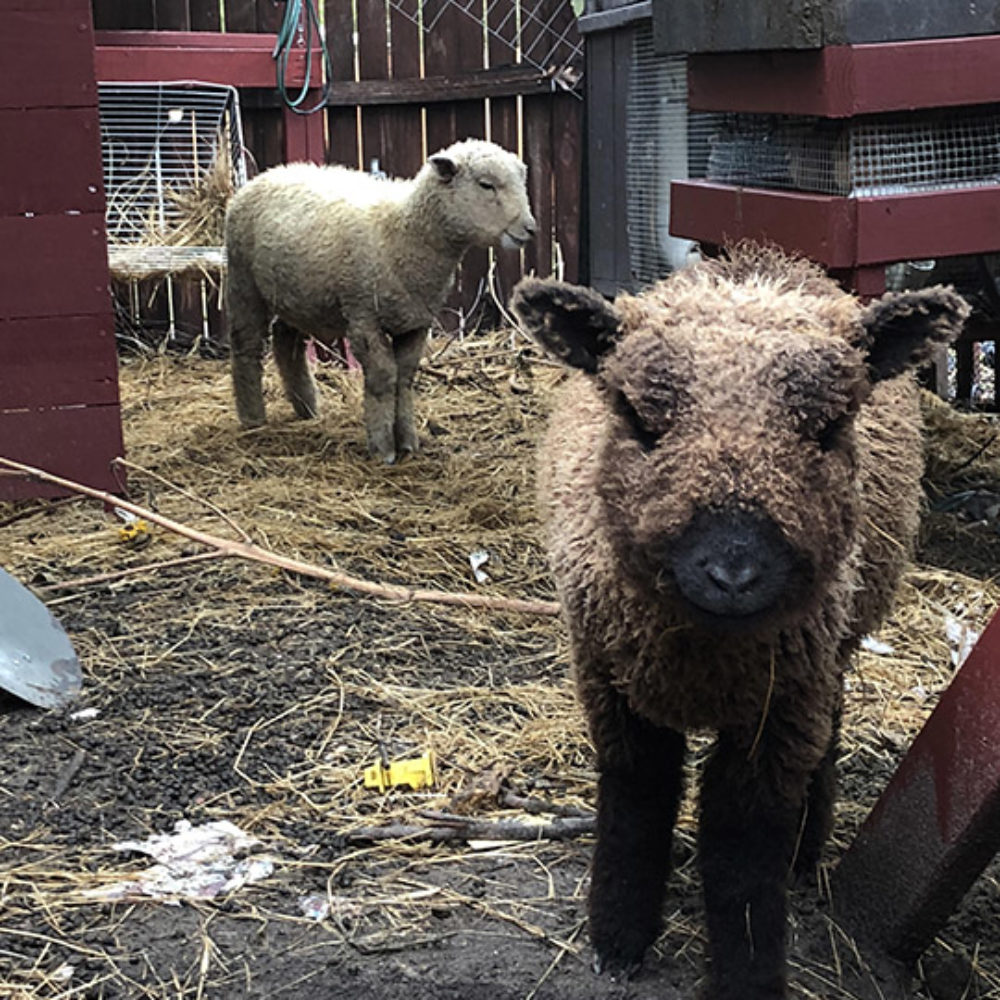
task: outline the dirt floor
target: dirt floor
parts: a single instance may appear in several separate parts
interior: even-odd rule
[[[593,760],[566,674],[566,636],[553,616],[368,598],[307,576],[232,557],[162,566],[206,549],[156,526],[141,547],[120,538],[120,520],[90,499],[0,506],[0,562],[48,603],[76,645],[84,672],[83,693],[66,709],[43,712],[6,697],[0,709],[0,998],[349,998],[353,1000],[586,1000],[695,997],[701,980],[704,946],[690,802],[679,825],[663,935],[638,977],[622,983],[592,973],[584,919],[593,795]],[[553,592],[535,533],[531,454],[558,374],[520,342],[499,334],[436,345],[419,378],[426,452],[395,469],[376,468],[363,455],[357,378],[327,366],[320,373],[324,414],[318,422],[295,423],[270,380],[272,424],[258,432],[237,431],[222,361],[164,355],[123,361],[122,388],[130,499],[191,527],[373,580],[548,601]],[[837,825],[823,872],[792,894],[791,995],[801,998],[1000,997],[1000,871],[986,871],[905,987],[871,968],[830,916],[825,879],[951,676],[963,633],[981,628],[1000,598],[992,579],[1000,554],[994,514],[973,508],[971,493],[998,489],[991,424],[938,413],[939,432],[953,450],[937,461],[919,563],[907,577],[898,611],[851,673]],[[230,822],[249,837],[201,899],[181,898],[182,885],[143,889],[137,881],[155,862],[121,843],[173,832],[179,823]],[[412,758],[435,753],[438,780],[431,790],[365,788],[364,769],[376,761]],[[489,580],[477,583],[469,557],[480,550]],[[440,841],[403,833],[412,825],[432,829]]]

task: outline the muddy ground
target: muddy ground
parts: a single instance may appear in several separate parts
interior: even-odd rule
[[[586,816],[593,803],[593,761],[566,676],[565,636],[556,619],[375,600],[253,563],[217,559],[77,586],[86,576],[192,555],[198,547],[159,533],[138,553],[118,545],[115,520],[89,500],[0,510],[2,563],[46,599],[75,643],[85,672],[83,693],[68,708],[43,712],[6,697],[0,718],[0,998],[344,998],[348,1000],[671,1000],[698,995],[704,949],[690,803],[679,825],[662,937],[638,977],[621,983],[592,973],[584,919],[591,836],[515,841],[485,835],[433,845],[420,838],[371,841],[357,831],[388,824],[441,824],[441,815],[525,824]],[[476,543],[492,551],[495,593],[551,598],[527,492],[501,477],[486,484],[450,474],[459,455],[526,464],[544,412],[545,401],[477,360],[467,385],[489,401],[491,433],[480,438],[454,372],[423,376],[426,453],[402,470],[371,473],[376,485],[350,518],[323,508],[347,466],[364,469],[356,393],[337,372],[323,376],[327,416],[316,425],[294,424],[277,403],[275,437],[240,435],[230,414],[224,368],[217,361],[161,359],[126,363],[122,375],[129,457],[200,498],[194,503],[147,475],[130,473],[130,495],[180,519],[226,530],[204,504],[216,504],[260,542],[360,574],[456,589],[476,589],[463,557]],[[948,615],[980,626],[991,608],[997,534],[992,524],[958,525],[953,512],[928,518],[921,558],[903,596],[940,620],[914,626],[900,615],[883,635],[899,658],[869,656],[852,676],[838,820],[825,865],[834,865],[952,672],[945,639],[930,647],[915,632],[942,630]],[[989,869],[905,987],[871,971],[830,915],[823,874],[792,893],[791,994],[799,998],[1000,997],[1000,906],[997,871]],[[171,831],[180,822],[231,821],[258,841],[246,854],[272,863],[269,875],[207,900],[155,899],[113,888],[153,863],[114,844]],[[382,752],[394,760],[428,750],[438,753],[438,785],[431,791],[364,789],[362,771]],[[235,482],[287,481],[306,463],[321,471],[312,509],[307,480],[292,500],[242,499]],[[416,552],[443,565],[430,581]],[[285,537],[274,526],[283,516],[292,526]],[[419,507],[423,527],[407,519]]]

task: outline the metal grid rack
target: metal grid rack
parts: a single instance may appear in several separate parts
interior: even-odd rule
[[[175,83],[100,83],[98,89],[104,175],[107,198],[107,230],[110,243],[149,243],[151,234],[162,230],[177,213],[175,194],[198,185],[213,169],[228,169],[234,189],[246,181],[238,93],[234,87],[194,82]]]

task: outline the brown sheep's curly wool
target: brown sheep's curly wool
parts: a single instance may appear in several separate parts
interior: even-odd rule
[[[768,249],[743,245],[728,260],[708,261],[674,275],[643,294],[607,303],[592,291],[529,279],[516,289],[513,307],[542,344],[579,370],[557,404],[541,456],[540,485],[548,548],[570,634],[577,683],[599,758],[598,835],[590,900],[591,934],[600,967],[634,968],[656,936],[681,785],[685,730],[712,728],[719,736],[702,778],[699,845],[709,928],[712,1000],[784,997],[785,884],[790,869],[808,870],[817,860],[831,820],[842,674],[860,639],[885,616],[917,527],[922,448],[915,387],[906,373],[959,331],[968,309],[953,291],[932,289],[889,297],[865,308],[812,265]]]

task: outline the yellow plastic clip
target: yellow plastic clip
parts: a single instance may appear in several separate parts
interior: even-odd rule
[[[387,763],[379,761],[364,770],[364,787],[377,788],[381,793],[394,786],[407,785],[414,791],[430,787],[436,782],[434,751],[428,751],[418,758],[413,758]]]
[[[119,527],[119,538],[123,543],[138,547],[145,545],[151,540],[151,527],[146,521],[140,518],[135,518]]]

